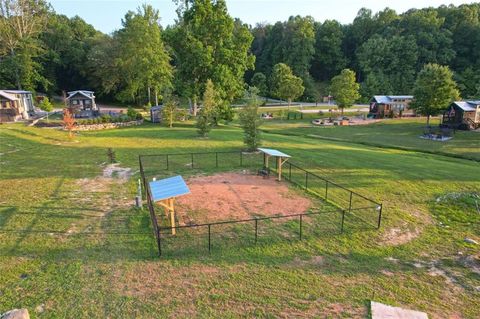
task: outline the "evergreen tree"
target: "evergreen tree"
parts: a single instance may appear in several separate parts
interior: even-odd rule
[[[244,132],[244,143],[247,147],[248,151],[254,151],[260,146],[261,142],[261,133],[260,128],[262,121],[258,113],[259,107],[259,103],[257,95],[258,91],[255,87],[251,87],[247,95],[248,102],[242,108],[239,114],[240,124]]]
[[[197,118],[196,126],[198,134],[203,137],[207,137],[209,132],[216,123],[217,112],[218,104],[218,94],[215,90],[215,88],[213,83],[209,78],[205,86],[205,91],[203,95],[202,107]]]

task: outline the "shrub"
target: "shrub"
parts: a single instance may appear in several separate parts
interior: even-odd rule
[[[143,115],[141,113],[137,113],[136,116],[136,120],[142,120],[143,119]]]
[[[131,118],[136,118],[136,117],[138,113],[136,110],[131,107],[129,107],[127,111],[127,116]]]

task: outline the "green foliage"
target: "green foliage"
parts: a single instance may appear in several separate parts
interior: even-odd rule
[[[356,100],[360,98],[359,89],[359,85],[356,81],[356,76],[354,71],[348,69],[344,69],[340,74],[336,76],[332,79],[331,88],[332,95],[338,106],[342,111],[342,115],[345,108],[348,108],[352,106]]]
[[[52,103],[50,101],[48,97],[44,97],[40,103],[38,105],[40,109],[44,111],[49,112],[53,111],[54,108]]]
[[[289,66],[283,63],[278,63],[280,64],[275,65],[271,78],[271,93],[272,95],[281,99],[288,100],[288,104],[290,105],[291,101],[301,96],[305,90],[302,79],[294,75],[293,75],[292,71]]]
[[[453,79],[453,74],[447,66],[443,66],[436,64],[427,64],[418,75],[415,83],[414,92],[414,96],[415,98],[411,106],[417,113],[422,115],[427,116],[427,126],[431,116],[439,114],[443,110],[447,108],[451,102],[459,99],[460,97],[455,81]]]
[[[171,96],[167,97],[163,105],[162,112],[162,116],[163,122],[164,120],[168,127],[172,128],[173,126],[174,121],[178,120],[179,114],[179,109],[178,111],[179,103],[178,98],[174,96]]]
[[[258,91],[258,94],[262,96],[266,96],[268,88],[267,83],[267,78],[264,73],[258,72],[254,74],[251,80],[251,85],[255,87]]]
[[[176,89],[185,97],[190,98],[195,105],[205,88],[205,84],[209,78],[215,83],[220,99],[230,103],[235,98],[241,96],[244,86],[243,77],[246,70],[253,69],[254,56],[249,53],[250,46],[253,38],[246,25],[230,17],[224,0],[213,1],[209,0],[202,0],[198,1],[186,0],[184,6],[179,7],[179,19],[176,25],[168,30],[168,41],[174,52],[174,62],[176,66]]]
[[[240,123],[244,133],[244,143],[247,147],[247,151],[253,151],[257,149],[261,144],[261,133],[260,128],[262,121],[258,113],[259,107],[259,103],[257,95],[258,90],[254,89],[249,91],[247,95],[248,102],[244,105],[239,113],[239,117]]]
[[[118,48],[120,49],[116,58],[117,72],[121,74],[117,97],[123,101],[135,101],[140,102],[139,98],[144,98],[148,90],[152,89],[159,94],[166,88],[170,87],[173,75],[170,63],[170,58],[164,46],[161,33],[161,28],[159,24],[159,12],[150,5],[143,4],[136,13],[129,11],[122,22],[123,28],[115,33],[115,38],[118,42]]]
[[[213,83],[209,78],[205,86],[205,91],[203,95],[202,108],[199,113],[197,117],[196,125],[198,134],[203,137],[207,136],[213,126],[217,124],[216,119],[218,115],[218,106],[220,105],[219,101],[218,94],[215,90],[215,88]]]

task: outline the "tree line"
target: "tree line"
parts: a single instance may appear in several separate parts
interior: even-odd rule
[[[216,120],[232,118],[230,103],[243,95],[248,84],[256,87],[260,95],[276,97],[290,101],[298,98],[318,102],[322,96],[329,95],[336,84],[331,80],[345,69],[352,70],[356,82],[360,83],[360,99],[366,100],[375,94],[413,94],[417,76],[424,66],[431,63],[447,66],[453,71],[454,77],[463,98],[480,97],[480,3],[457,6],[442,6],[438,8],[415,9],[399,14],[389,8],[374,14],[370,9],[361,9],[352,23],[344,25],[333,19],[320,23],[309,17],[294,16],[285,21],[272,24],[258,24],[252,27],[229,15],[225,0],[178,0],[178,17],[174,25],[161,27],[159,12],[148,4],[124,15],[120,29],[108,35],[98,31],[79,17],[70,18],[57,14],[45,0],[0,0],[0,87],[24,89],[45,92],[51,95],[74,89],[88,88],[94,90],[99,97],[138,105],[153,104],[179,96],[196,110],[204,95],[207,85],[215,87]]]

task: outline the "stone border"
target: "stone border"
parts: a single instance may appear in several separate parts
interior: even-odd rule
[[[143,124],[144,120],[140,120],[125,122],[121,122],[105,123],[91,124],[87,124],[77,125],[74,130],[75,131],[87,131],[96,130],[113,129],[122,127],[126,127],[135,126]]]

